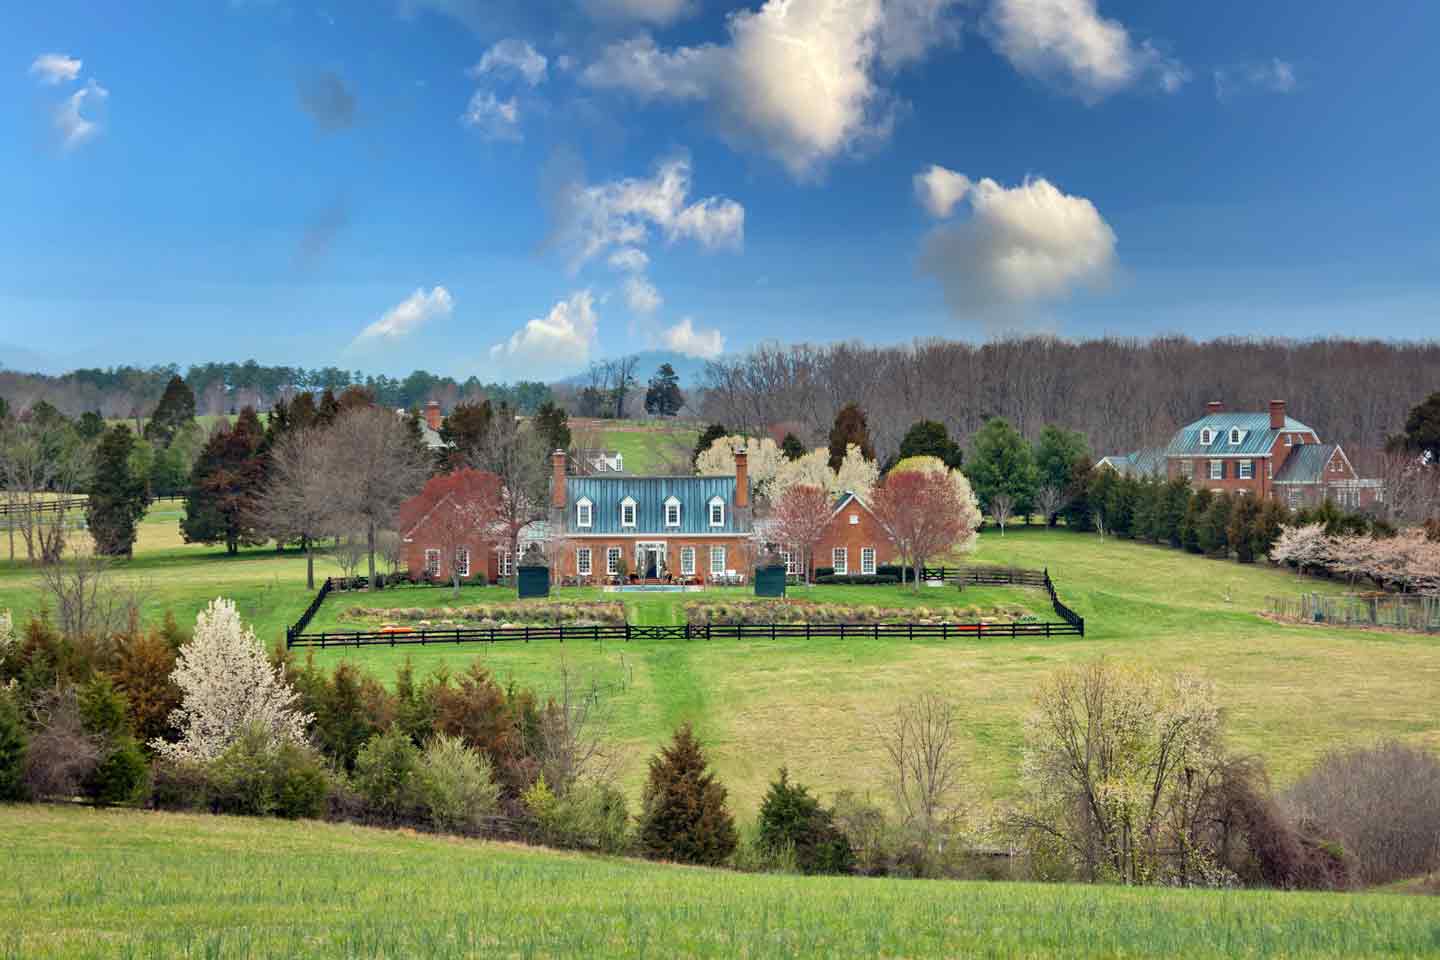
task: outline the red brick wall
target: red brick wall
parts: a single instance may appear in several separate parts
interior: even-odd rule
[[[403,563],[412,578],[421,579],[425,572],[426,550],[431,549],[440,550],[439,580],[448,580],[452,575],[451,560],[438,538],[428,531],[423,523],[410,534],[402,546]],[[477,535],[467,539],[464,547],[469,550],[471,578],[482,572],[491,583],[498,578],[498,560],[495,550],[495,545]]]
[[[833,567],[833,550],[842,547],[847,550],[848,573],[857,574],[861,572],[861,549],[868,547],[876,548],[876,565],[895,562],[897,558],[893,544],[868,509],[853,500],[833,517],[814,553],[812,567]],[[856,523],[851,522],[851,516],[858,518]]]
[[[693,547],[695,551],[695,577],[708,580],[710,573],[710,547],[721,546],[726,549],[725,568],[750,576],[754,560],[750,540],[744,536],[722,537],[697,537],[646,535],[626,537],[588,537],[567,540],[556,552],[556,569],[551,575],[558,577],[577,577],[577,550],[587,548],[591,550],[591,576],[597,578],[607,577],[607,550],[612,547],[620,547],[628,573],[635,573],[635,545],[640,542],[662,542],[666,545],[667,573],[677,577],[681,575],[681,548]]]
[[[1246,479],[1239,478],[1239,473],[1241,458],[1221,458],[1225,465],[1226,477],[1222,480],[1210,479],[1210,457],[1195,457],[1188,460],[1171,459],[1168,464],[1168,474],[1171,478],[1186,475],[1195,489],[1219,490],[1231,493],[1246,492],[1259,496],[1268,495],[1271,477],[1267,468],[1267,458],[1258,455],[1250,459],[1253,477]],[[1183,464],[1190,463],[1190,471],[1187,475],[1183,473]]]

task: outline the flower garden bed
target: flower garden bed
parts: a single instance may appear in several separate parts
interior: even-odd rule
[[[799,600],[779,600],[729,601],[706,600],[683,603],[684,621],[690,624],[720,623],[739,624],[866,624],[881,623],[948,624],[1039,621],[1026,607],[1003,604],[984,609],[978,606],[932,606],[888,607],[873,605],[828,603]]]
[[[341,622],[371,625],[382,624],[400,624],[417,627],[596,626],[624,625],[627,621],[625,604],[613,601],[540,603],[517,601],[449,607],[399,607],[393,608],[351,607],[340,613]]]

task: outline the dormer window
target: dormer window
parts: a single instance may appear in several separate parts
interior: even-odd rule
[[[576,526],[579,528],[591,528],[593,524],[593,503],[587,498],[582,498],[576,502]]]
[[[679,527],[681,522],[680,518],[681,514],[680,510],[681,506],[678,498],[671,496],[665,501],[664,508],[664,523],[666,527]]]
[[[620,525],[623,527],[636,527],[636,510],[637,506],[636,502],[633,498],[627,497],[620,503]]]
[[[725,505],[723,499],[717,496],[709,501],[708,509],[709,511],[709,525],[712,527],[719,527],[724,526],[725,520]]]
[[[1213,442],[1214,436],[1214,431],[1208,428],[1203,428],[1200,433],[1200,443],[1207,446]]]
[[[1244,432],[1238,428],[1232,428],[1229,432],[1229,444],[1233,446],[1240,444],[1244,436]]]

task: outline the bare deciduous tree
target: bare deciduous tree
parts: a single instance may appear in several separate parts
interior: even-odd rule
[[[997,493],[991,497],[990,510],[992,518],[999,528],[1003,538],[1005,529],[1011,517],[1015,506],[1013,497],[1006,493]]]
[[[497,418],[492,424],[482,451],[483,468],[497,476],[500,482],[500,501],[493,515],[495,528],[510,552],[514,562],[518,563],[520,531],[529,523],[544,516],[550,472],[549,450],[536,432],[510,418]]]
[[[74,642],[86,645],[101,662],[108,660],[110,640],[132,616],[137,616],[144,599],[145,587],[140,581],[115,582],[110,575],[110,559],[84,548],[72,552],[70,556],[41,568],[42,581],[54,608],[58,626],[63,634]]]
[[[1035,499],[1035,507],[1043,518],[1044,522],[1048,525],[1061,510],[1065,508],[1068,502],[1063,492],[1055,486],[1049,485],[1044,485],[1037,491]]]
[[[604,705],[598,685],[593,684],[583,689],[573,682],[568,666],[563,660],[560,666],[560,690],[549,701],[541,713],[533,747],[546,782],[557,795],[563,797],[577,781],[608,782],[613,778],[618,757],[602,738],[601,732],[605,721]]]
[[[14,553],[13,531],[18,529],[25,545],[28,560],[48,565],[58,561],[64,549],[69,529],[68,522],[73,520],[77,512],[57,508],[56,504],[77,495],[86,488],[91,468],[90,450],[65,426],[33,420],[0,425],[0,479],[7,522],[11,529],[11,559]]]
[[[960,794],[964,767],[958,750],[959,718],[956,706],[935,693],[926,693],[916,700],[898,708],[881,736],[889,767],[890,789],[899,813],[906,823],[916,830],[928,845],[941,839],[957,825],[962,813]]]
[[[279,543],[298,539],[306,555],[307,589],[314,590],[314,545],[317,540],[334,534],[340,521],[332,495],[331,460],[332,448],[327,444],[324,432],[314,427],[287,433],[272,451],[266,491],[260,499],[257,519],[260,529]]]

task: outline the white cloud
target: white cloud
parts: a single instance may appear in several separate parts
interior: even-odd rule
[[[665,347],[688,356],[704,359],[713,359],[721,354],[724,348],[724,338],[715,328],[707,331],[696,330],[690,317],[685,317],[677,324],[662,333],[661,340]]]
[[[493,92],[477,90],[472,96],[461,119],[462,124],[475,130],[486,139],[512,141],[518,141],[523,138],[519,128],[519,108],[516,98],[500,101]]]
[[[1099,285],[1108,278],[1115,256],[1116,235],[1089,199],[1065,194],[1045,179],[1034,179],[1009,189],[987,178],[974,182],[965,194],[971,208],[970,217],[938,226],[925,240],[920,259],[921,270],[938,278],[950,307],[959,316],[971,316],[989,309],[1013,307],[1064,297],[1079,285]]]
[[[626,304],[637,314],[646,315],[652,314],[663,305],[663,299],[657,288],[644,275],[633,274],[624,281],[623,288]]]
[[[82,67],[82,60],[57,53],[46,53],[38,56],[29,67],[29,74],[38,78],[41,83],[48,85],[57,85],[63,82],[72,82],[77,79]]]
[[[933,164],[924,171],[912,177],[917,198],[923,208],[934,218],[941,219],[949,217],[955,207],[972,187],[972,183],[968,177],[937,164]]]
[[[449,316],[453,311],[453,297],[445,287],[437,285],[427,293],[423,288],[419,288],[410,296],[384,313],[381,318],[364,328],[356,339],[357,343],[364,340],[395,340],[408,336],[430,321],[437,318]]]
[[[613,269],[630,272],[643,272],[649,264],[649,256],[643,251],[635,248],[627,247],[616,251],[609,256],[608,263]]]
[[[62,146],[67,150],[75,149],[98,135],[101,129],[99,121],[90,116],[86,116],[85,112],[102,105],[109,95],[109,90],[98,85],[93,79],[88,81],[85,87],[74,92],[60,104],[55,113],[55,124],[60,134]]]
[[[661,25],[666,25],[695,12],[697,5],[693,0],[582,0],[582,5],[591,16],[601,19],[632,20]]]
[[[1217,99],[1224,100],[1234,95],[1252,92],[1287,94],[1293,92],[1297,85],[1293,64],[1278,58],[1272,58],[1268,61],[1218,68],[1214,70],[1214,85]]]
[[[1175,92],[1190,78],[1187,70],[1179,61],[1165,57],[1148,41],[1136,44],[1122,23],[1100,16],[1096,0],[993,0],[984,29],[994,47],[1021,73],[1060,83],[1086,102],[1096,102],[1149,76],[1166,92]]]
[[[637,247],[647,242],[652,228],[659,231],[669,243],[690,238],[707,248],[739,247],[743,242],[745,209],[739,203],[722,197],[710,197],[688,204],[691,183],[689,160],[677,158],[661,162],[652,178],[628,178],[596,185],[572,184],[561,197],[561,241],[571,249],[576,267],[612,247]]]
[[[705,101],[721,134],[735,146],[756,148],[773,156],[795,177],[810,177],[835,155],[889,134],[893,99],[875,77],[880,67],[892,68],[922,58],[932,47],[955,36],[947,15],[959,0],[767,0],[759,10],[738,9],[728,17],[729,43],[660,49],[645,33],[611,46],[581,73],[582,81],[596,88],[622,90],[644,99]]]
[[[574,293],[569,299],[558,302],[546,316],[532,319],[505,341],[492,346],[489,353],[492,361],[503,365],[502,379],[514,379],[520,376],[568,371],[587,362],[595,346],[599,321],[589,289]]]
[[[495,72],[515,71],[533,88],[544,82],[547,76],[547,58],[540,54],[530,43],[514,38],[507,38],[498,42],[487,51],[469,73],[476,77]]]

